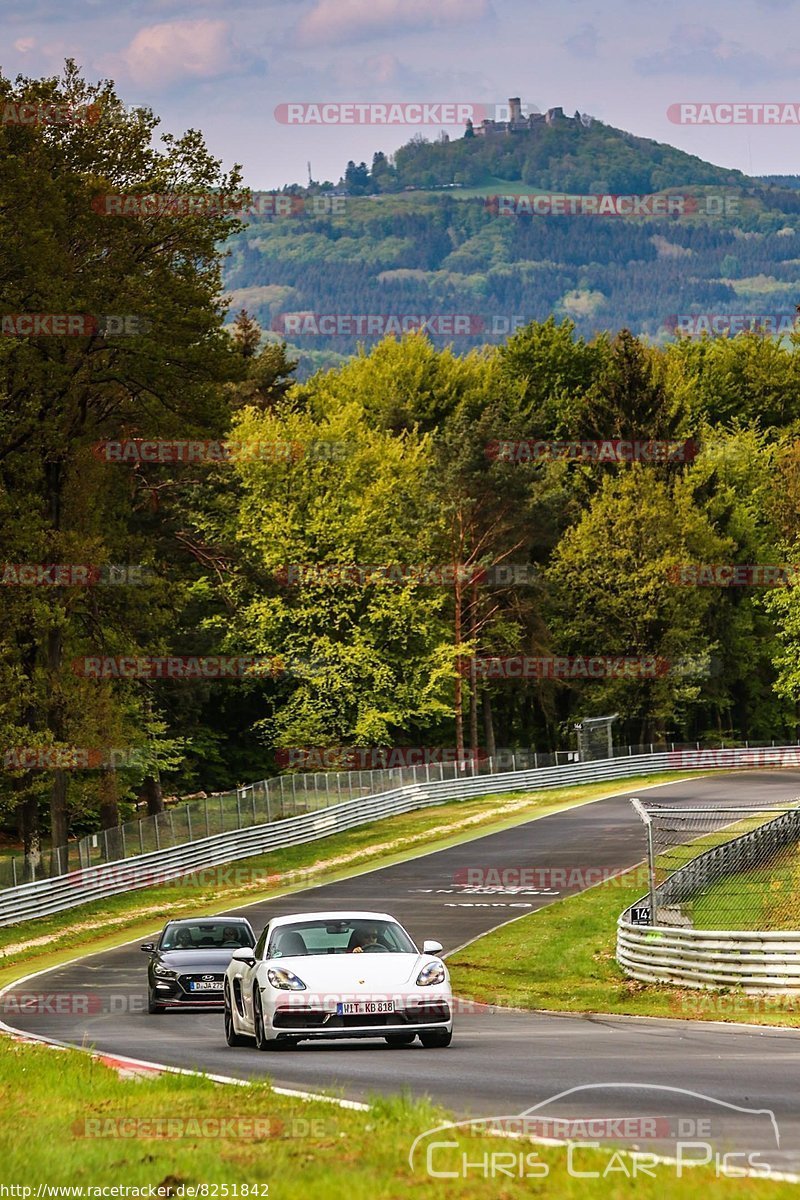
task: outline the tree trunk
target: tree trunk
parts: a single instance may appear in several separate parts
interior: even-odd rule
[[[478,722],[478,701],[477,672],[474,647],[470,662],[470,695],[469,699],[470,707],[469,715],[470,719],[470,739],[473,762],[477,762],[479,751]],[[476,577],[472,584],[472,591],[470,607],[470,639],[474,641],[478,622],[477,613],[477,594],[478,586]]]
[[[67,869],[66,855],[62,853],[59,860],[59,853],[66,850],[68,839],[67,804],[67,778],[64,769],[54,769],[50,792],[50,817],[51,851],[53,862],[52,874],[64,873]],[[62,657],[62,636],[60,628],[50,628],[47,641],[47,662],[51,693],[51,698],[48,713],[48,727],[57,744],[63,744],[65,737],[64,708],[63,695],[59,679]]]
[[[147,775],[143,781],[141,794],[146,801],[147,805],[147,816],[154,816],[165,811],[162,789],[160,782],[154,775]]]
[[[457,762],[462,764],[464,753],[463,696],[463,677],[462,673],[463,661],[461,655],[457,652],[456,663],[456,675],[454,693],[455,723]],[[455,579],[454,587],[455,597],[454,629],[456,646],[460,649],[462,638],[462,591],[461,570],[457,567],[454,573]]]
[[[47,634],[47,663],[51,700],[48,712],[48,727],[56,743],[62,745],[65,739],[64,694],[60,679],[63,655],[63,635],[60,625],[54,625]],[[67,804],[67,778],[64,770],[58,769],[54,771],[50,795],[50,815],[51,853],[56,866],[53,873],[61,873],[68,870],[65,853],[59,861],[58,854],[62,849],[66,851],[68,839]],[[51,525],[54,532],[59,533],[61,528],[61,498],[63,483],[63,464],[59,462],[49,462],[45,464]]]
[[[496,748],[493,715],[491,700],[489,691],[485,689],[482,695],[482,703],[486,744],[487,753],[490,758],[496,757]]]
[[[40,865],[41,857],[41,838],[39,824],[38,800],[36,794],[24,796],[25,778],[14,780],[14,788],[23,794],[16,806],[16,818],[18,834],[23,848],[25,877],[30,878]]]

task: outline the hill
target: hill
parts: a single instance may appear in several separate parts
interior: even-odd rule
[[[433,340],[460,350],[499,340],[528,320],[570,317],[584,336],[625,326],[658,342],[673,336],[676,316],[698,314],[723,332],[729,316],[734,329],[743,317],[790,320],[795,309],[800,258],[800,192],[786,179],[780,186],[712,165],[682,151],[599,124],[565,118],[538,130],[429,142],[415,138],[389,160],[377,151],[371,167],[348,165],[347,188],[293,188],[292,216],[259,215],[230,241],[226,283],[232,294],[232,313],[244,306],[276,337],[285,337],[301,364],[300,375],[354,353],[358,346],[422,321]]]
[[[353,172],[351,163],[342,181],[352,193],[397,191],[407,187],[426,188],[449,185],[474,186],[499,178],[538,188],[572,192],[603,193],[644,193],[691,185],[740,186],[748,181],[741,172],[718,167],[666,144],[643,138],[590,119],[563,116],[557,108],[529,127],[523,119],[518,130],[513,123],[485,122],[498,128],[452,140],[445,134],[435,142],[416,137],[398,150],[391,161],[378,151],[365,181],[363,164]]]

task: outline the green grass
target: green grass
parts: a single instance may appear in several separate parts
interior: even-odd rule
[[[268,1083],[256,1082],[249,1087],[219,1086],[204,1078],[169,1074],[126,1081],[98,1061],[76,1051],[60,1051],[0,1039],[0,1093],[5,1119],[0,1127],[0,1158],[4,1185],[40,1186],[164,1188],[164,1195],[180,1196],[183,1187],[219,1186],[216,1196],[233,1195],[233,1185],[268,1185],[270,1200],[312,1197],[316,1200],[391,1200],[416,1193],[435,1200],[514,1200],[525,1197],[634,1197],[638,1200],[656,1200],[698,1189],[710,1200],[736,1192],[738,1198],[789,1196],[792,1185],[744,1179],[717,1179],[712,1168],[694,1168],[680,1181],[673,1165],[662,1164],[652,1177],[631,1178],[632,1160],[614,1156],[612,1148],[580,1151],[574,1165],[581,1171],[609,1172],[607,1179],[585,1180],[568,1174],[566,1149],[491,1138],[459,1138],[459,1151],[433,1159],[435,1168],[448,1170],[456,1153],[480,1164],[484,1154],[506,1152],[534,1154],[539,1178],[487,1178],[475,1169],[465,1178],[434,1179],[426,1174],[424,1153],[414,1173],[408,1163],[413,1140],[449,1118],[429,1103],[401,1098],[373,1100],[370,1112],[347,1110],[322,1101],[306,1101],[274,1094]],[[223,1121],[225,1137],[214,1136]]]
[[[800,902],[800,846],[794,845],[786,848],[766,862],[760,863],[757,867],[728,876],[707,887],[693,900],[691,910],[694,923],[698,928],[784,930],[797,930],[800,925]]]
[[[483,1003],[524,1009],[728,1021],[800,1027],[800,998],[773,996],[748,996],[734,989],[708,992],[654,984],[646,984],[627,978],[615,961],[616,920],[624,909],[647,892],[644,872],[639,868],[504,926],[478,939],[447,960],[457,995]]]
[[[152,933],[168,917],[185,913],[204,915],[363,872],[497,831],[628,788],[693,777],[700,773],[681,773],[665,773],[525,794],[515,793],[458,801],[390,818],[314,842],[256,856],[178,880],[79,906],[74,910],[0,929],[0,987],[21,975],[20,965],[30,970],[44,969],[72,957],[76,950],[85,955]]]

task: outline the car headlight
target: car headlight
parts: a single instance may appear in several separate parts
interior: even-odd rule
[[[306,986],[303,981],[292,972],[285,969],[268,969],[267,976],[270,984],[277,989],[297,991],[302,990],[306,990]]]
[[[154,974],[161,977],[176,979],[177,977],[177,972],[167,968],[159,964],[155,964],[153,968]]]
[[[427,964],[421,971],[418,976],[416,982],[417,986],[425,986],[443,983],[446,977],[444,964],[437,960]]]

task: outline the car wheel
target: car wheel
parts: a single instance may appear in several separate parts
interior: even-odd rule
[[[452,1030],[446,1030],[432,1030],[421,1032],[419,1035],[422,1045],[426,1048],[443,1048],[449,1046],[452,1040]]]
[[[393,1048],[405,1047],[412,1044],[416,1035],[412,1034],[399,1034],[387,1035],[385,1040],[388,1045]]]
[[[264,1023],[263,1010],[260,990],[257,986],[254,991],[254,1025],[256,1046],[259,1051],[265,1051],[277,1048],[280,1044],[277,1039],[267,1037]]]
[[[165,1007],[157,1003],[152,993],[148,992],[148,1013],[152,1015],[157,1014],[162,1014],[166,1011]]]
[[[234,1024],[229,986],[226,980],[224,991],[224,1022],[226,1041],[228,1046],[233,1047],[238,1047],[246,1045],[248,1039],[236,1031]]]

